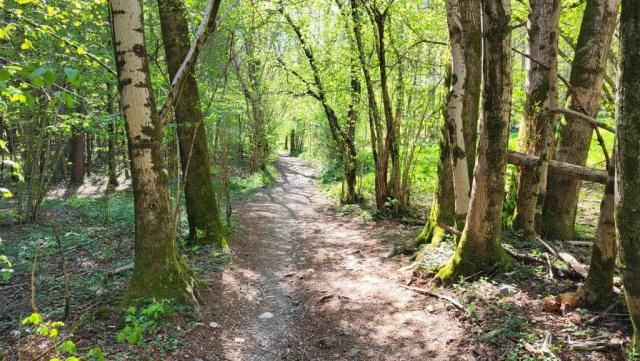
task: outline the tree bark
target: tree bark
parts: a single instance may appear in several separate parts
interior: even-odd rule
[[[84,131],[76,129],[71,139],[71,156],[70,156],[72,164],[71,175],[71,183],[81,183],[83,180],[85,172],[86,144],[86,136]],[[76,113],[86,114],[86,110],[83,110],[85,106],[81,105],[76,109]]]
[[[502,233],[502,213],[505,189],[505,175],[507,160],[508,135],[511,106],[511,43],[510,0],[482,0],[483,22],[483,77],[485,85],[483,95],[483,121],[479,137],[478,154],[476,163],[470,204],[465,226],[453,256],[437,275],[438,279],[445,282],[457,280],[459,276],[469,276],[481,271],[487,271],[504,266],[510,261],[500,244]]]
[[[480,0],[448,0],[446,6],[447,18],[451,48],[452,62],[452,79],[447,104],[447,120],[451,163],[455,204],[455,212],[456,226],[459,230],[463,229],[469,205],[469,201],[477,135],[477,124],[480,90],[481,70],[480,66],[481,52]]]
[[[570,83],[572,87],[569,109],[582,113],[592,118],[596,118],[602,91],[607,58],[618,12],[619,0],[587,0],[570,75]],[[548,180],[546,201],[543,208],[542,232],[546,237],[564,239],[571,238],[574,233],[574,224],[581,182],[577,180],[559,178],[551,176]],[[593,129],[590,125],[570,115],[565,115],[566,120],[561,127],[555,159],[562,162],[585,166],[592,137]]]
[[[408,246],[409,249],[415,248],[421,244],[426,243],[438,244],[443,238],[446,232],[440,225],[451,225],[455,224],[455,210],[451,163],[451,158],[450,154],[446,102],[442,102],[446,104],[442,108],[442,123],[440,127],[439,146],[439,155],[437,173],[437,181],[429,215],[425,226],[417,237]],[[448,93],[450,89],[451,77],[451,66],[446,65],[444,85],[445,93],[444,98],[449,99]]]
[[[164,157],[162,145],[163,127],[158,116],[155,104],[154,94],[151,84],[144,39],[143,10],[141,1],[123,0],[109,0],[119,87],[126,126],[134,199],[135,225],[135,248],[133,276],[128,289],[127,299],[143,298],[173,298],[181,302],[197,302],[195,295],[196,282],[178,251],[173,217],[170,211],[168,177],[164,164]]]
[[[113,100],[112,85],[109,81],[107,84],[107,113],[110,118],[108,125],[108,141],[107,145],[108,147],[107,154],[108,176],[108,186],[115,188],[118,186],[116,158],[115,139],[117,135],[117,118],[113,112]]]
[[[210,158],[207,143],[206,129],[201,108],[195,71],[191,70],[186,76],[178,99],[175,106],[175,112],[181,168],[185,181],[185,193],[186,209],[190,233],[189,238],[190,244],[201,244],[214,243],[226,248],[223,226],[220,219],[219,209],[210,169],[212,162]],[[175,77],[189,51],[190,45],[188,24],[186,10],[181,0],[158,0],[161,28],[169,73],[171,77]],[[210,21],[215,21],[220,1],[215,1],[213,8]]]
[[[614,275],[616,267],[616,258],[617,254],[616,243],[616,235],[614,215],[615,199],[614,195],[615,175],[615,166],[611,164],[608,171],[608,178],[601,203],[595,242],[591,250],[591,254],[590,265],[588,275],[583,287],[584,291],[584,300],[586,304],[597,308],[603,308],[611,304],[615,296],[613,288],[614,286]]]
[[[519,173],[518,186],[515,214],[513,221],[514,229],[523,231],[525,237],[534,237],[540,233],[542,210],[545,200],[549,160],[552,148],[553,132],[556,126],[556,114],[549,110],[557,107],[558,98],[557,87],[557,63],[560,4],[560,0],[531,0],[529,17],[528,22],[529,54],[535,61],[527,61],[528,66],[523,120],[519,131],[519,151],[539,157],[540,163],[534,168],[521,168]]]
[[[615,221],[620,247],[621,259],[623,264],[622,275],[626,301],[633,326],[634,333],[631,344],[637,347],[640,340],[640,220],[639,212],[640,194],[640,127],[640,2],[636,0],[622,0],[620,30],[621,56],[618,100],[617,123],[615,193]]]

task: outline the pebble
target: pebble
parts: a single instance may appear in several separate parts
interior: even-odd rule
[[[355,357],[359,352],[360,351],[356,348],[352,348],[347,352],[347,356],[351,357]]]
[[[244,341],[244,338],[236,337],[234,340],[235,343],[244,343],[245,339]]]
[[[270,312],[266,312],[262,313],[259,317],[259,319],[270,319],[274,317],[274,315]]]
[[[209,323],[210,327],[215,328],[217,328],[221,326],[217,323],[215,322],[211,322]]]

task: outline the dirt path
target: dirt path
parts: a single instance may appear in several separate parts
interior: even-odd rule
[[[242,202],[235,211],[242,229],[232,240],[233,265],[223,272],[208,302],[205,321],[180,354],[180,359],[225,360],[467,360],[460,352],[465,333],[447,304],[412,293],[403,288],[398,268],[404,265],[397,260],[384,260],[385,249],[374,237],[373,227],[335,214],[330,203],[317,189],[313,170],[300,159],[282,156],[277,164],[280,175],[276,185],[258,192]]]

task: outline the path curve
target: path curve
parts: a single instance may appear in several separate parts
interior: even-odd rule
[[[386,249],[375,237],[375,223],[366,224],[336,214],[331,202],[318,190],[313,169],[302,160],[282,155],[276,164],[279,174],[276,185],[257,192],[240,203],[235,210],[241,230],[231,241],[233,265],[223,272],[208,300],[204,324],[194,334],[181,359],[243,361],[282,360],[467,360],[458,351],[466,336],[460,324],[450,313],[446,304],[413,293],[403,288],[398,270],[403,265],[400,261],[383,259]]]

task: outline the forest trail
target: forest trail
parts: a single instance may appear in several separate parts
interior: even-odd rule
[[[276,184],[254,194],[240,203],[236,210],[241,230],[231,241],[233,263],[221,275],[208,297],[204,323],[179,353],[179,359],[218,360],[466,360],[459,353],[466,333],[444,303],[415,294],[403,288],[397,270],[403,265],[400,261],[383,259],[386,249],[372,235],[372,226],[334,214],[332,205],[317,189],[313,169],[300,159],[282,155],[276,165],[280,173]]]

